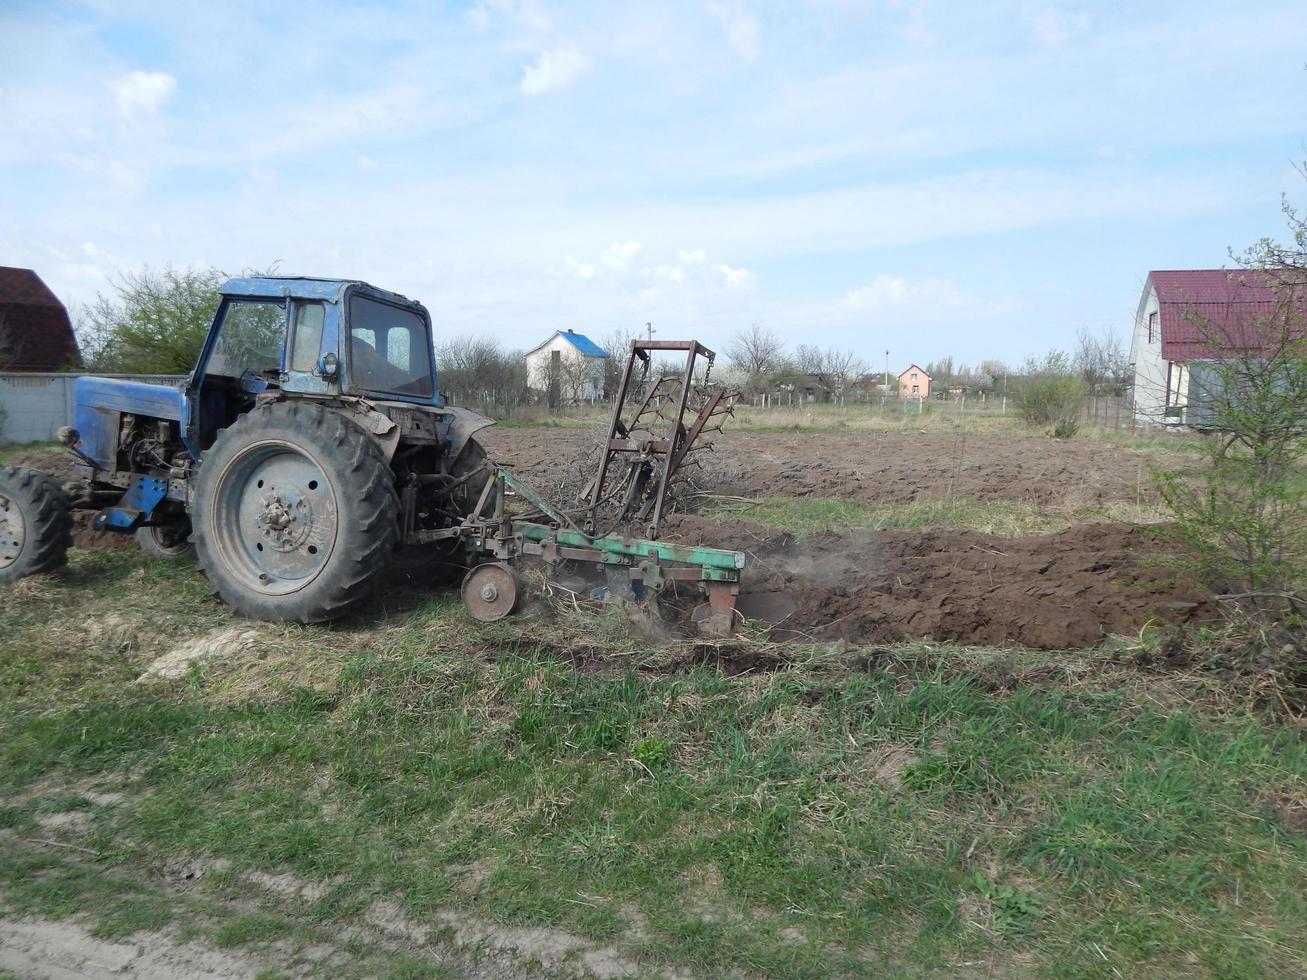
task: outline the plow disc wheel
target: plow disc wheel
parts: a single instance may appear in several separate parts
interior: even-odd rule
[[[473,568],[463,580],[462,595],[465,606],[474,619],[484,622],[493,622],[508,616],[516,607],[520,591],[520,585],[516,574],[509,566],[499,563],[486,563]]]

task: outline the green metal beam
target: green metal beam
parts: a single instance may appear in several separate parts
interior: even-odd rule
[[[496,473],[501,482],[559,524],[568,524],[571,528],[549,526],[531,522],[513,521],[513,528],[525,539],[540,542],[551,540],[565,547],[593,549],[602,553],[605,562],[613,564],[632,564],[643,559],[700,567],[702,580],[711,581],[737,581],[746,561],[744,553],[698,546],[685,546],[644,539],[609,536],[593,538],[575,529],[576,525],[552,507],[522,481],[515,478],[510,472],[501,469]]]
[[[738,574],[744,566],[746,557],[743,553],[696,546],[684,546],[642,539],[624,539],[613,537],[592,538],[577,532],[531,523],[514,522],[513,528],[527,539],[539,542],[551,539],[564,546],[592,548],[608,555],[634,559],[648,558]]]

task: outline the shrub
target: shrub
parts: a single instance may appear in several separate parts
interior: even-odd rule
[[[1077,418],[1073,417],[1064,417],[1056,421],[1052,433],[1056,438],[1067,439],[1073,437],[1079,429],[1079,422]]]
[[[1042,359],[1029,361],[1024,369],[1025,379],[1019,392],[1021,417],[1031,425],[1054,425],[1053,433],[1060,438],[1068,438],[1077,432],[1079,418],[1089,394],[1088,385],[1074,370],[1068,357],[1056,349]]]

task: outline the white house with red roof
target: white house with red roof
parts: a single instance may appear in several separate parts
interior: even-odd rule
[[[1190,395],[1191,370],[1202,363],[1262,351],[1266,326],[1282,308],[1281,296],[1268,282],[1265,275],[1254,270],[1208,270],[1155,270],[1148,273],[1137,311],[1131,349],[1135,419],[1140,424],[1185,424]]]

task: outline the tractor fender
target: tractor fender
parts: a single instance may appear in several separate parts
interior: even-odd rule
[[[478,431],[494,424],[493,420],[466,409],[454,406],[447,406],[442,410],[451,417],[448,436],[450,459],[456,459],[470,438]]]
[[[379,446],[388,462],[392,458],[400,440],[401,432],[400,428],[391,418],[369,406],[366,402],[360,400],[351,406],[349,417],[369,434]]]

